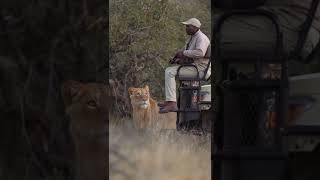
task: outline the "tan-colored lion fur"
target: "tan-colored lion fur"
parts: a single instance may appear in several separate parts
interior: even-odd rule
[[[75,159],[76,161],[74,165],[75,171],[75,179],[80,180],[89,180],[87,179],[103,180],[107,179],[107,169],[108,135],[107,137],[108,129],[108,98],[107,88],[105,84],[93,83],[83,83],[75,81],[65,81],[62,86],[62,93],[65,106],[66,112],[70,118],[70,131],[75,147]]]
[[[296,106],[298,107],[293,106],[289,106],[288,109],[287,113],[287,117],[285,123],[286,126],[292,126],[298,119],[303,113],[305,110],[303,106]],[[267,117],[266,126],[268,128],[276,128],[277,126],[277,114],[276,112],[272,112],[268,111],[267,113]]]
[[[149,90],[149,88],[147,85],[143,88],[138,88],[130,87],[128,90],[130,98],[133,111],[132,113],[133,117],[133,121],[135,128],[140,129],[150,128],[155,129],[176,129],[176,113],[172,112],[171,113],[159,114],[159,108],[157,104],[157,101],[151,98]]]

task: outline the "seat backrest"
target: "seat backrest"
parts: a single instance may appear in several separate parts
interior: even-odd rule
[[[237,11],[226,13],[222,15],[215,25],[214,29],[215,37],[215,50],[219,51],[218,55],[224,58],[245,58],[245,59],[257,57],[277,57],[278,53],[282,51],[282,43],[281,34],[277,20],[275,16],[270,12],[259,10],[254,11]]]
[[[211,75],[210,73],[210,76],[206,78],[208,71],[211,66],[211,45],[208,46],[205,56],[204,57],[204,58],[209,59],[207,66],[204,72],[204,76],[203,76],[202,80],[207,81],[210,79]]]
[[[210,60],[211,54],[211,45],[209,45],[205,54],[204,58],[209,58]]]

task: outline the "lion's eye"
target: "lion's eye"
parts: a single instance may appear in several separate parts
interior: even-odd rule
[[[96,102],[92,100],[91,100],[87,102],[87,106],[90,108],[96,108],[97,106]]]

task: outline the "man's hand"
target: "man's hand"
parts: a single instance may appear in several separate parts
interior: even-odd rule
[[[183,53],[183,51],[178,51],[175,56],[175,57],[179,59],[183,59],[185,57]]]
[[[177,57],[175,57],[169,60],[170,65],[171,64],[174,64],[178,62],[180,60],[175,58]]]
[[[183,62],[186,57],[185,55],[184,57],[183,51],[179,51],[175,54],[174,58],[169,61],[170,64],[179,64],[183,63]]]

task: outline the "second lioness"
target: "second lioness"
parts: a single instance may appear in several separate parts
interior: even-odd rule
[[[140,129],[150,128],[161,129],[176,129],[176,113],[159,114],[159,108],[156,101],[150,97],[149,87],[147,85],[143,88],[138,88],[130,87],[128,90],[130,98],[133,111],[133,121],[135,128]]]

